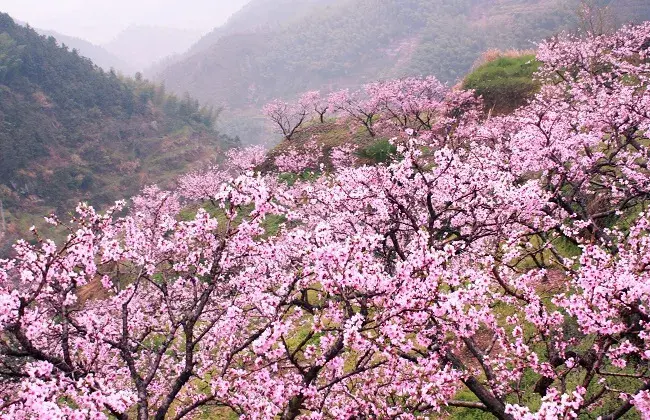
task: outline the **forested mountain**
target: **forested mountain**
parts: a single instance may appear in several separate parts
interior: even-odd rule
[[[164,88],[142,80],[123,79],[113,72],[106,72],[75,52],[59,46],[55,38],[42,36],[31,29],[18,25],[6,14],[0,14],[0,197],[9,213],[10,230],[24,228],[18,224],[31,214],[42,215],[53,209],[63,212],[69,211],[81,198],[102,206],[133,193],[144,183],[161,182],[202,159],[212,159],[231,140],[215,133],[213,126],[217,113],[210,108],[201,108],[196,100],[166,94]]]
[[[254,109],[274,97],[289,97],[308,89],[330,89],[355,85],[380,78],[410,75],[433,74],[445,82],[453,83],[465,74],[480,54],[489,48],[524,49],[534,48],[536,42],[562,30],[576,27],[579,0],[334,0],[325,5],[315,6],[311,0],[276,1],[273,14],[263,13],[268,22],[281,15],[286,19],[283,25],[258,25],[257,13],[270,6],[268,0],[253,0],[225,26],[208,35],[193,48],[194,53],[164,69],[157,78],[169,88],[178,92],[188,92],[202,101],[227,106],[232,109]],[[614,0],[606,2],[622,21],[650,18],[650,4],[641,0]]]

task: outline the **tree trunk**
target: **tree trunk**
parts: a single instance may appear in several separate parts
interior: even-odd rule
[[[282,412],[281,420],[292,420],[297,418],[300,414],[300,410],[304,401],[304,396],[301,394],[292,398],[283,413]]]

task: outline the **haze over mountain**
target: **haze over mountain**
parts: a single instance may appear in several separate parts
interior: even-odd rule
[[[55,37],[59,45],[65,45],[70,49],[76,49],[79,54],[92,60],[97,65],[107,71],[114,70],[128,76],[148,68],[166,58],[174,56],[186,51],[195,41],[201,37],[201,33],[197,31],[151,26],[131,26],[117,35],[111,42],[101,46],[77,37],[69,36],[55,31],[33,28],[37,32],[42,35]],[[15,21],[21,25],[26,26],[25,22]]]
[[[100,0],[59,0],[55,1],[33,0],[4,0],[0,6],[0,11],[8,13],[13,17],[27,22],[32,26],[46,29],[85,39],[95,44],[100,45],[110,42],[120,32],[131,26],[154,26],[189,30],[207,33],[215,27],[221,25],[248,0],[193,0],[189,2],[178,0],[114,0],[110,1]]]
[[[311,14],[328,9],[330,5],[335,4],[341,0],[258,0],[244,4],[242,8],[232,15],[225,24],[214,29],[203,37],[188,51],[186,55],[192,55],[209,48],[223,36],[244,32],[262,32],[285,28],[292,23]]]
[[[108,2],[97,0],[64,0],[53,2],[45,2],[41,0],[5,0],[0,7],[0,12],[5,12],[37,29],[39,33],[51,35],[72,48],[78,49],[81,54],[89,58],[106,70],[113,68],[125,74],[133,75],[135,71],[142,71],[168,56],[183,53],[204,34],[223,24],[231,14],[237,11],[249,0],[196,0],[188,4],[179,0],[139,0],[134,2],[122,0]]]
[[[292,0],[265,0],[249,2],[249,0],[241,0],[241,8],[230,17],[224,25],[216,27],[199,39],[187,50],[179,54],[170,55],[154,64],[144,71],[147,76],[156,77],[168,67],[192,56],[208,49],[223,37],[239,33],[273,30],[285,26],[289,23],[314,12],[315,8],[335,3],[340,0],[303,0],[299,2]]]
[[[345,85],[351,79],[356,83],[381,77],[432,73],[444,81],[453,82],[465,73],[482,51],[491,48],[534,48],[537,41],[563,30],[575,27],[579,2],[575,0],[445,0],[435,1],[413,0],[330,0],[325,2],[310,0],[253,0],[224,25],[205,36],[193,46],[183,60],[169,66],[160,73],[159,79],[178,92],[188,91],[203,100],[232,107],[243,107],[278,96],[289,96],[308,88],[319,88],[331,85]],[[650,3],[640,0],[615,0],[606,2],[621,21],[642,20],[650,15]]]
[[[195,30],[153,26],[131,26],[118,34],[113,40],[104,45],[105,49],[122,60],[137,71],[142,71],[163,58],[186,51],[189,47],[201,37],[202,32]]]

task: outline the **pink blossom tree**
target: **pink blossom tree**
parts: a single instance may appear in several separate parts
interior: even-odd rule
[[[302,98],[298,103],[290,103],[279,100],[274,100],[263,107],[263,112],[277,127],[286,140],[290,141],[293,136],[298,132],[303,124],[308,121],[308,117],[311,111],[311,104],[306,102],[306,98]]]
[[[436,115],[444,100],[448,89],[434,77],[430,76],[426,78],[411,78],[391,80],[367,84],[364,89],[380,111],[382,120],[402,130],[410,129],[417,133],[422,129],[431,130]]]
[[[319,165],[323,155],[322,149],[322,145],[318,143],[317,139],[313,139],[298,148],[294,147],[290,147],[282,151],[274,160],[275,165],[280,172],[302,173],[305,170],[310,169],[315,171],[319,169]]]
[[[465,125],[476,122],[480,112],[480,101],[470,92],[449,90],[433,76],[423,78],[410,78],[384,81],[366,84],[362,89],[352,92],[345,90],[332,93],[329,98],[330,108],[341,115],[366,128],[371,136],[375,136],[378,129],[388,134],[407,131],[414,134],[427,131],[429,136],[435,133],[445,136],[460,123]]]
[[[333,111],[352,119],[352,121],[364,127],[373,138],[376,134],[373,127],[375,118],[378,114],[379,110],[375,101],[370,98],[365,91],[361,90],[350,92],[347,88],[330,94],[328,100],[329,106]]]
[[[319,91],[310,91],[303,94],[300,100],[301,103],[309,104],[311,108],[317,115],[320,123],[325,123],[325,115],[330,108],[327,98],[324,98]]]

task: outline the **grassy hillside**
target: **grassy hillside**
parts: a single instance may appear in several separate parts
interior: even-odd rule
[[[180,98],[167,94],[163,88],[142,80],[122,79],[112,72],[107,73],[73,51],[60,47],[54,38],[41,36],[31,29],[18,25],[6,14],[0,14],[0,193],[7,215],[9,237],[27,227],[41,216],[53,210],[63,214],[72,209],[79,200],[87,200],[100,207],[137,192],[143,184],[164,182],[202,162],[212,160],[233,141],[212,129],[218,113],[209,108],[202,108],[197,101],[189,97]]]
[[[465,75],[482,52],[492,48],[506,49],[529,49],[535,47],[535,42],[561,31],[577,26],[578,0],[437,0],[334,0],[307,13],[308,0],[287,0],[276,4],[275,15],[288,17],[284,25],[266,26],[243,23],[257,22],[256,13],[267,5],[267,0],[254,0],[238,14],[231,25],[217,30],[199,42],[191,54],[165,68],[158,77],[169,88],[177,92],[188,92],[203,102],[228,106],[235,116],[243,110],[255,108],[275,97],[291,98],[301,91],[312,89],[328,90],[356,85],[381,78],[431,74],[448,83],[454,83]],[[621,21],[650,18],[650,6],[635,0],[613,0],[608,2]],[[248,123],[249,134],[254,137],[259,129]],[[303,7],[298,15],[292,13],[297,4]]]
[[[534,75],[539,68],[540,63],[536,59],[534,53],[512,51],[504,53],[493,51],[485,54],[482,63],[478,64],[472,72],[466,76],[462,83],[464,89],[473,90],[483,98],[486,111],[492,114],[499,114],[508,113],[525,104],[539,89],[539,82],[534,79]]]

